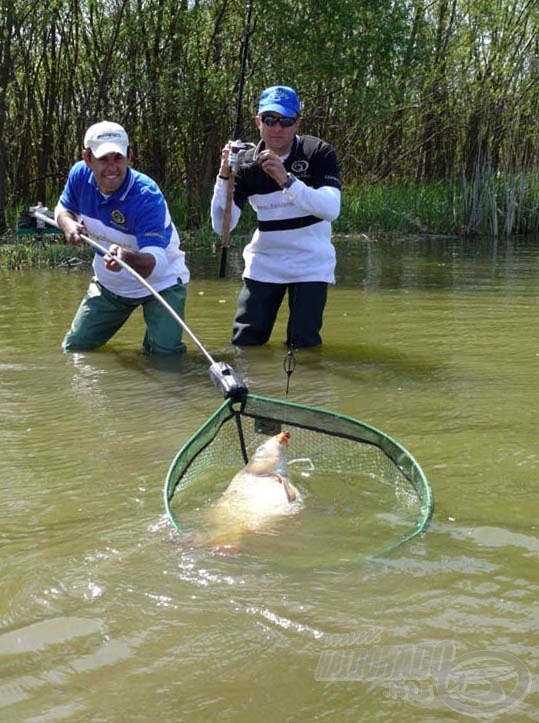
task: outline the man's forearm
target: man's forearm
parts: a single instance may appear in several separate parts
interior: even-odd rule
[[[149,277],[155,268],[156,261],[154,256],[149,253],[127,250],[125,250],[125,262],[139,274],[144,278]]]

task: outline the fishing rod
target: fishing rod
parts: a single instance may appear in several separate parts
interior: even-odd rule
[[[247,7],[247,12],[245,26],[244,36],[241,42],[242,49],[240,67],[241,69],[239,82],[237,103],[236,108],[236,120],[234,130],[234,138],[239,138],[242,134],[242,107],[245,78],[245,74],[247,59],[248,44],[251,33],[251,17],[254,5],[254,0],[249,0]]]
[[[241,400],[249,390],[241,378],[233,368],[225,362],[216,362],[185,322],[153,286],[124,260],[115,255],[114,260],[144,286],[169,313],[189,336],[210,363],[209,373],[213,382],[221,391],[225,399],[231,398],[236,401]],[[30,212],[38,222],[43,222],[62,230],[54,218],[31,207]],[[110,255],[108,249],[86,234],[79,234],[83,240],[104,256]]]
[[[219,271],[219,278],[225,277],[228,250],[231,230],[231,213],[236,171],[240,161],[240,153],[253,144],[245,144],[240,140],[242,128],[242,107],[249,38],[251,34],[251,17],[255,1],[249,0],[247,10],[244,34],[241,44],[240,74],[236,109],[236,119],[233,134],[234,141],[228,142],[229,154],[228,164],[229,168],[228,182],[223,225]]]

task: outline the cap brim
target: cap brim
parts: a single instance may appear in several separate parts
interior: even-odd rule
[[[297,115],[298,113],[293,111],[291,115],[291,108],[283,106],[277,103],[271,103],[266,105],[265,105],[258,110],[259,115],[266,112],[276,112],[286,117],[291,117]]]
[[[95,149],[90,143],[90,149],[92,150],[92,154],[97,158],[100,158],[110,153],[119,154],[127,158],[127,147],[128,146],[116,143],[107,142],[105,143],[100,143]]]

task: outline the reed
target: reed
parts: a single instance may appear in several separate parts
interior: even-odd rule
[[[471,177],[462,176],[457,179],[432,183],[417,183],[405,181],[348,184],[343,189],[341,214],[333,225],[335,234],[370,234],[375,233],[477,236],[488,238],[539,233],[539,172],[495,173],[487,162],[476,168]],[[0,268],[19,269],[34,267],[72,266],[88,262],[93,254],[89,246],[74,247],[57,242],[58,237],[44,237],[37,242],[30,236],[18,241],[14,232],[4,236],[0,243]],[[171,194],[170,207],[186,250],[219,246],[220,238],[212,231],[208,210],[200,224],[194,229],[187,228],[186,200],[181,194]],[[251,237],[255,219],[250,209],[246,209],[234,234],[234,242],[243,245]],[[16,224],[17,215],[13,212],[9,215],[12,229]]]
[[[395,182],[391,183],[357,184],[343,190],[341,215],[334,225],[335,231],[341,233],[361,232],[426,233],[451,233],[455,231],[452,219],[449,213],[450,203],[448,187],[443,184],[415,184],[408,182]]]
[[[29,242],[7,243],[0,245],[0,268],[11,270],[21,270],[30,268],[73,267],[90,264],[94,251],[89,247],[83,246],[72,246],[65,244],[59,244],[46,239],[38,242]]]
[[[417,184],[405,181],[397,182],[356,184],[343,190],[341,215],[334,225],[335,231],[339,233],[370,232],[447,234],[454,235],[493,237],[537,233],[539,229],[539,173],[527,173],[495,174],[488,165],[477,169],[472,178],[462,177],[456,180]]]
[[[475,172],[472,179],[461,178],[459,199],[462,212],[462,233],[469,235],[476,235],[496,237],[537,233],[539,229],[539,177],[537,173],[516,173],[501,175],[493,173],[488,166]]]

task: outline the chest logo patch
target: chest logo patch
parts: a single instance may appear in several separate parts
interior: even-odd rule
[[[121,225],[125,224],[125,218],[122,213],[118,210],[114,210],[111,215],[114,222],[115,223]]]
[[[293,162],[291,166],[291,170],[298,175],[306,172],[309,166],[309,165],[308,161],[304,160],[300,160]]]

